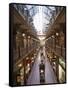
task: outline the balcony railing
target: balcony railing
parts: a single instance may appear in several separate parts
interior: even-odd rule
[[[58,46],[55,47],[57,48],[53,48],[49,46],[47,46],[48,50],[49,50],[53,52],[59,56],[63,57],[65,60],[65,48]]]
[[[18,61],[19,58],[20,60],[20,58],[25,56],[26,55],[31,51],[36,48],[37,48],[37,45],[32,45],[26,48],[19,48],[19,50],[17,49],[18,50],[13,50],[13,58],[14,62]]]
[[[63,57],[65,60],[65,48],[61,47],[63,46],[59,47],[61,46],[56,46],[56,53]]]

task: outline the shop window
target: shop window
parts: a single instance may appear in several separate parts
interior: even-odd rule
[[[64,83],[65,81],[65,72],[61,66],[60,64],[59,66],[59,81],[60,83]]]
[[[64,60],[60,59],[59,58],[59,62],[63,69],[65,69],[65,64]]]
[[[26,69],[26,74],[28,74],[30,70],[30,64],[27,64]]]
[[[20,73],[21,85],[24,85],[24,69],[23,67],[20,71]]]

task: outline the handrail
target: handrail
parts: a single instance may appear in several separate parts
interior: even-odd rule
[[[46,47],[48,48],[59,56],[63,57],[65,60],[65,48],[61,48],[60,46],[56,46],[56,48],[53,48],[49,46]],[[61,51],[61,49],[62,49],[62,50]]]

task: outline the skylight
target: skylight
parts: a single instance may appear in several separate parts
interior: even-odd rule
[[[37,9],[38,7],[38,12],[36,13],[33,19],[34,21],[33,22],[35,27],[37,31],[37,34],[42,35],[44,34],[44,31],[47,31],[47,28],[49,24],[50,20],[52,17],[52,13],[55,9],[55,7],[51,6],[53,7],[49,6],[38,6]]]
[[[38,6],[39,10],[37,14],[35,15],[33,19],[34,19],[34,23],[33,21],[35,27],[37,31],[37,34],[43,34],[42,30],[43,28],[43,20],[42,13],[43,15],[42,10],[42,6]]]

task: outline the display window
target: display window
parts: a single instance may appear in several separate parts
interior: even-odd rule
[[[65,72],[61,66],[60,64],[59,66],[59,81],[60,83],[64,83],[65,81]]]

